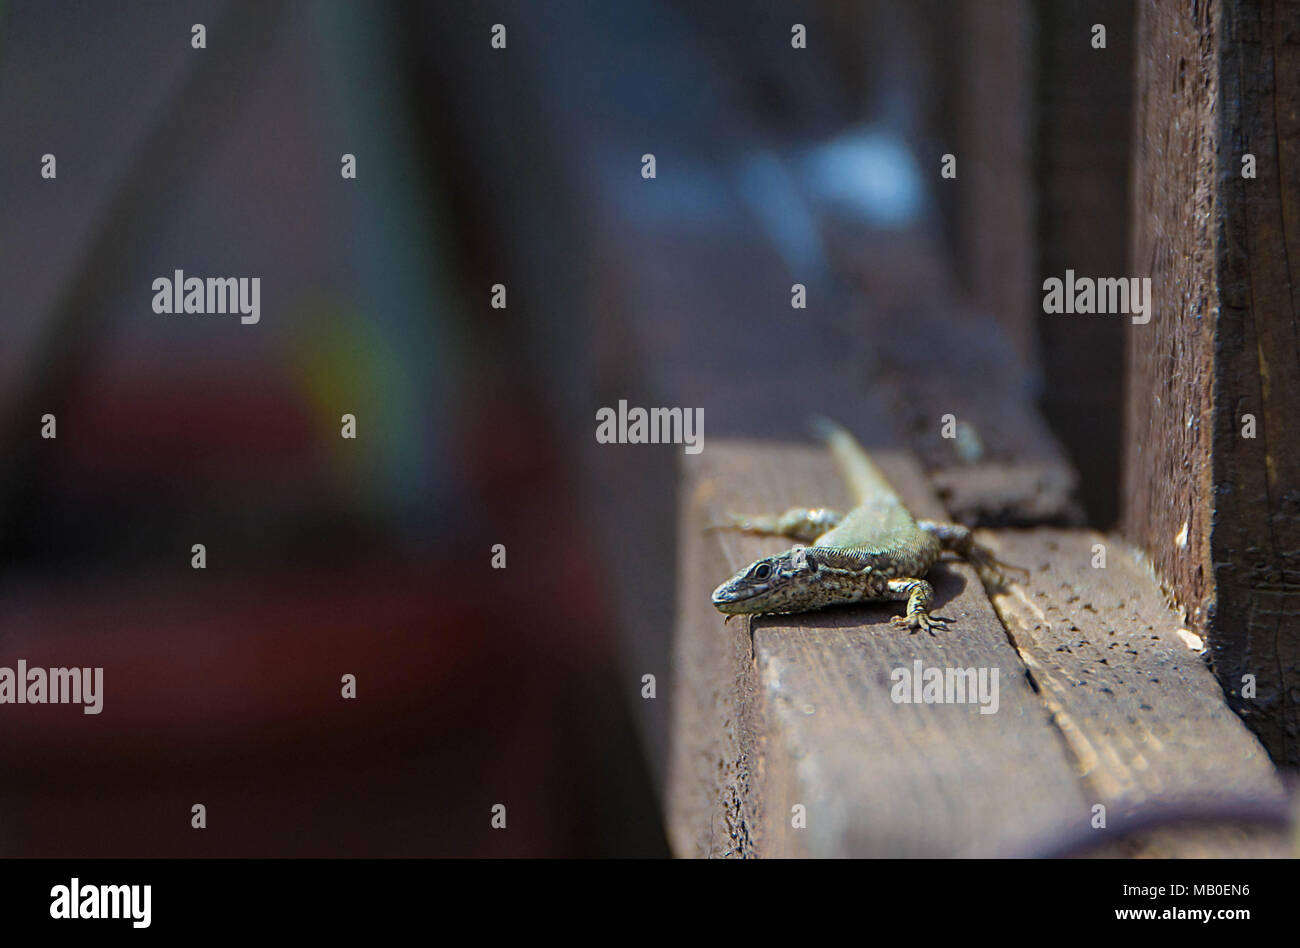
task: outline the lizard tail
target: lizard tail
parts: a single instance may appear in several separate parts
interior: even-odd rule
[[[886,498],[893,498],[901,505],[892,486],[851,433],[841,426],[819,414],[809,418],[809,426],[813,434],[825,443],[829,451],[836,461],[857,502],[861,503],[869,499],[880,501]]]
[[[819,440],[829,445],[840,435],[849,434],[843,427],[822,415],[815,414],[810,416],[807,423],[811,434]]]

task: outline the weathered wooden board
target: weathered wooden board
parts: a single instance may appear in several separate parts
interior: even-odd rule
[[[890,624],[900,604],[847,607],[794,616],[723,620],[709,602],[709,592],[727,575],[762,554],[788,547],[788,540],[702,530],[723,511],[763,512],[800,504],[845,505],[847,495],[827,454],[812,446],[714,440],[703,454],[685,461],[679,524],[680,550],[670,749],[666,795],[670,843],[680,856],[1150,855],[1278,856],[1287,854],[1282,786],[1263,748],[1226,706],[1220,689],[1148,570],[1121,541],[1087,531],[1048,529],[986,533],[1005,559],[1031,569],[1030,581],[990,597],[965,564],[943,563],[932,571],[939,613],[956,621],[939,636],[909,633]],[[920,660],[924,667],[998,668],[998,712],[982,715],[974,704],[902,704],[893,702],[891,672]],[[916,462],[903,452],[876,450],[881,465],[917,516],[944,517]],[[1092,569],[1095,543],[1106,545],[1107,568]],[[1096,804],[1106,806],[1106,830],[1092,826]],[[796,804],[805,807],[806,828],[791,825]]]
[[[1293,0],[1175,0],[1139,5],[1137,104],[1131,249],[1134,274],[1152,278],[1152,322],[1130,328],[1124,533],[1143,547],[1196,628],[1208,637],[1216,674],[1233,704],[1280,762],[1300,763],[1300,454],[1294,412],[1300,400],[1300,277],[1293,248],[1300,242],[1300,185],[1300,5]],[[1259,692],[1253,700],[1240,697],[1242,676],[1255,675]],[[1247,176],[1246,155],[1254,158],[1254,176]]]
[[[1116,318],[1044,314],[1042,282],[1049,277],[1064,278],[1067,269],[1086,277],[1121,277],[1128,273],[1126,255],[1130,150],[1132,128],[1134,0],[1054,0],[1032,4],[1035,40],[1031,114],[1026,120],[1032,131],[1036,253],[1029,279],[1035,329],[1040,348],[1043,385],[1039,404],[1044,416],[1062,439],[1079,474],[1080,492],[1092,525],[1111,527],[1119,514],[1119,468],[1122,461],[1124,347],[1128,321]],[[1105,28],[1105,48],[1093,47],[1095,24]]]
[[[1023,366],[1036,366],[1039,360],[1036,284],[1033,278],[1036,252],[1033,143],[1036,96],[1041,96],[1045,87],[1035,81],[1035,20],[1030,0],[963,0],[931,11],[935,21],[946,25],[951,32],[953,64],[940,71],[952,74],[949,107],[939,120],[953,125],[947,137],[959,162],[956,186],[939,189],[940,200],[954,203],[955,266],[972,299],[999,322]]]
[[[1221,807],[1225,817],[1254,808],[1267,817],[1270,802],[1284,798],[1280,779],[1263,746],[1230,709],[1203,656],[1203,642],[1167,603],[1146,561],[1122,539],[1089,531],[1044,528],[1026,531],[981,532],[981,538],[999,551],[1000,558],[1030,569],[1030,581],[993,594],[993,602],[1032,679],[1076,759],[1095,802],[1107,807],[1109,829],[1123,832],[1126,816],[1155,807],[1176,815],[1180,807],[1205,820]],[[1275,834],[1249,844],[1260,855],[1285,853],[1285,845]]]
[[[887,420],[892,443],[913,450],[942,488],[944,504],[952,518],[964,523],[1003,526],[1083,523],[1076,496],[1077,476],[1057,440],[1027,396],[1034,383],[992,316],[963,302],[948,277],[935,243],[918,234],[890,242],[859,239],[857,252],[836,259],[836,267],[863,290],[863,299],[838,312],[817,315],[817,323],[826,340],[823,349],[836,355],[819,357],[827,376],[854,380],[871,401],[860,408],[861,417],[877,405]],[[954,425],[956,437],[946,431]]]
[[[945,565],[933,571],[939,614],[952,617],[957,634],[912,634],[889,623],[898,605],[870,605],[795,616],[724,621],[708,601],[712,587],[752,558],[790,545],[787,541],[722,532],[705,534],[700,529],[722,510],[779,510],[796,503],[846,504],[847,494],[825,452],[812,448],[714,441],[704,453],[687,461],[680,527],[682,556],[673,688],[674,714],[667,800],[671,844],[680,855],[996,855],[1027,847],[1063,823],[1088,819],[1085,796],[1066,751],[973,571],[963,565]],[[998,669],[998,712],[982,715],[975,704],[894,704],[890,672],[919,660],[926,666]],[[943,516],[918,467],[904,452],[881,452],[878,461],[917,515]],[[792,828],[792,806],[806,807],[807,829]]]
[[[1216,510],[1210,548],[1217,596],[1209,630],[1216,670],[1235,707],[1258,732],[1277,760],[1300,766],[1300,440],[1296,412],[1300,399],[1300,253],[1300,119],[1300,2],[1277,0],[1262,3],[1225,0],[1220,24],[1222,76],[1218,182],[1224,223],[1218,246],[1219,317],[1216,338],[1213,498]],[[1260,690],[1256,700],[1239,698],[1242,675],[1255,674]],[[1242,177],[1242,156],[1256,156],[1257,178]],[[1253,415],[1258,429],[1254,438],[1244,437],[1245,414]]]
[[[929,19],[947,32],[950,49],[935,60],[946,106],[936,115],[936,137],[958,160],[958,176],[934,190],[949,219],[954,267],[970,300],[995,317],[1021,364],[1030,367],[1035,382],[1022,390],[1021,399],[1042,411],[1078,472],[1078,492],[1092,524],[1110,525],[1117,515],[1121,441],[1124,326],[1117,320],[1043,315],[1043,280],[1062,276],[1067,268],[1091,277],[1126,273],[1127,183],[1131,127],[1133,0],[997,0],[942,0]],[[1037,513],[1055,493],[1017,495],[1010,492],[1023,483],[1029,456],[1002,456],[996,467],[1008,473],[1008,482],[987,498],[959,471],[950,472],[957,505],[948,504],[953,516],[970,523],[974,497],[1003,524],[1064,523],[1057,504],[1046,519]],[[1093,24],[1105,26],[1106,47],[1093,48]]]

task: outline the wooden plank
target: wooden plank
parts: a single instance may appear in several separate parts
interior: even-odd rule
[[[824,452],[814,447],[714,440],[705,453],[686,459],[679,522],[680,549],[667,801],[669,837],[675,853],[692,856],[1139,855],[1286,856],[1286,797],[1266,752],[1224,702],[1222,692],[1144,563],[1122,541],[1085,530],[982,531],[1005,559],[1031,568],[1030,582],[994,596],[996,613],[974,572],[961,563],[943,563],[932,572],[941,614],[955,618],[953,630],[938,636],[913,635],[889,624],[898,607],[880,604],[726,623],[709,602],[710,589],[745,562],[789,545],[787,540],[702,531],[722,511],[780,510],[797,503],[846,504],[846,493]],[[890,672],[918,660],[926,667],[998,668],[1000,689],[998,713],[983,716],[971,705],[911,705],[892,702]],[[914,459],[901,451],[874,452],[912,510],[920,516],[944,516]],[[1094,543],[1107,547],[1106,569],[1093,569]],[[1096,803],[1107,808],[1107,828],[1091,828]],[[806,807],[807,828],[790,825],[794,805]]]
[[[687,459],[679,528],[682,553],[676,634],[673,735],[667,794],[670,841],[678,855],[994,855],[1027,847],[1065,821],[1086,819],[1085,797],[1068,755],[973,571],[955,563],[933,571],[940,614],[953,617],[960,635],[914,635],[889,623],[897,608],[882,604],[725,624],[708,599],[713,586],[750,559],[790,545],[782,539],[700,531],[718,511],[781,509],[796,503],[846,504],[846,492],[825,452],[812,447],[714,441],[702,455]],[[982,715],[974,705],[896,704],[891,699],[890,671],[920,661],[926,666],[999,669],[998,712]],[[878,452],[879,462],[917,515],[943,516],[915,461],[903,452]],[[807,807],[807,829],[791,827],[792,805]]]
[[[1300,763],[1300,506],[1300,439],[1295,438],[1294,406],[1300,402],[1300,273],[1287,247],[1300,246],[1300,217],[1284,210],[1300,206],[1300,2],[1183,1],[1140,6],[1136,158],[1134,162],[1132,268],[1152,278],[1153,318],[1131,329],[1124,533],[1144,548],[1196,628],[1209,638],[1215,671],[1231,701],[1279,762]],[[1245,675],[1254,675],[1259,693],[1251,700],[1240,696]],[[1257,178],[1242,178],[1244,154],[1255,155]],[[1255,419],[1256,437],[1243,437],[1246,414]]]
[[[1041,5],[1018,0],[964,0],[939,15],[952,37],[946,110],[937,117],[939,135],[959,160],[958,177],[935,190],[951,221],[955,247],[955,268],[973,303],[996,318],[1020,361],[1035,373],[1030,391],[1079,472],[1079,493],[1092,522],[1110,526],[1117,517],[1122,408],[1123,326],[1114,320],[1044,317],[1042,306],[1042,282],[1071,268],[1083,276],[1120,276],[1126,272],[1125,240],[1131,116],[1132,0],[1059,0]],[[1044,504],[1005,507],[1000,522],[1033,524],[1031,507]],[[1091,48],[1093,23],[1107,27],[1106,49]],[[1012,470],[1025,459],[1010,458],[998,466]],[[963,511],[952,511],[962,521],[974,519]],[[955,471],[953,485],[965,483]]]
[[[965,0],[938,13],[950,36],[944,110],[936,116],[938,136],[959,159],[958,178],[935,189],[954,235],[955,269],[973,303],[996,319],[1022,365],[1035,373],[1020,395],[1027,404],[1031,393],[1079,472],[1078,491],[1092,522],[1110,526],[1117,516],[1122,410],[1123,326],[1115,320],[1045,317],[1042,308],[1042,280],[1071,268],[1082,275],[1119,276],[1126,272],[1125,240],[1131,116],[1132,0],[1058,0],[1044,5],[1015,0]],[[1033,510],[1059,494],[1053,489],[1040,498],[999,508],[983,496],[979,516],[965,499],[952,513],[964,522],[1043,523]],[[1093,23],[1107,27],[1106,49],[1091,48]],[[962,495],[977,496],[958,470],[949,480]],[[1030,459],[1004,455],[996,467],[1012,471]],[[1059,514],[1067,507],[1057,505],[1052,520],[1069,522]]]
[[[1169,606],[1143,557],[1119,538],[1090,531],[1045,528],[1027,531],[998,531],[981,538],[999,551],[999,557],[1030,569],[1030,582],[993,595],[992,601],[1041,696],[1086,777],[1092,802],[1107,806],[1112,831],[1122,831],[1124,819],[1155,807],[1190,807],[1204,818],[1223,806],[1225,819],[1242,806],[1267,814],[1285,798],[1279,777],[1262,745],[1229,708],[1203,657],[1203,643]],[[1189,839],[1188,845],[1222,854],[1283,855],[1287,846],[1276,832],[1215,840],[1213,833]],[[1173,845],[1167,838],[1160,845],[1161,852]]]
[[[1182,1],[1160,5],[1143,4],[1139,12],[1138,47],[1144,51],[1137,68],[1132,263],[1134,273],[1152,278],[1152,320],[1129,331],[1127,428],[1124,533],[1147,552],[1161,577],[1171,586],[1196,629],[1203,630],[1212,599],[1209,545],[1211,479],[1209,470],[1213,382],[1213,312],[1217,303],[1213,282],[1213,178],[1215,171],[1214,102],[1219,93],[1212,44],[1202,44],[1202,34],[1212,29],[1214,4],[1204,4],[1197,18]]]
[[[1294,0],[1254,3],[1225,2],[1220,27],[1224,101],[1242,105],[1219,116],[1221,205],[1227,210],[1220,246],[1213,472],[1216,512],[1210,546],[1217,594],[1210,630],[1216,668],[1235,708],[1252,724],[1277,760],[1300,765],[1300,502],[1300,440],[1294,412],[1300,403],[1300,254],[1300,156],[1300,4]],[[1260,690],[1256,701],[1238,698],[1244,674],[1257,675]],[[1242,178],[1240,156],[1246,152],[1257,156],[1258,178]],[[1242,438],[1243,414],[1255,415],[1260,432],[1255,439]]]
[[[1128,273],[1125,238],[1132,118],[1133,0],[1055,0],[1034,6],[1035,25],[1034,92],[1028,123],[1033,130],[1036,259],[1029,275],[1043,383],[1040,405],[1046,419],[1062,439],[1080,476],[1080,492],[1090,524],[1110,528],[1118,517],[1122,433],[1125,320],[1043,314],[1042,283],[1049,277],[1063,278],[1067,269],[1092,277],[1121,277]],[[1105,49],[1091,47],[1094,24],[1106,27]]]
[[[958,177],[939,193],[959,205],[955,213],[958,244],[956,264],[973,300],[998,320],[1024,366],[1038,364],[1038,304],[1034,268],[1033,120],[1036,94],[1042,93],[1034,78],[1035,21],[1028,0],[961,0],[954,11],[940,11],[940,22],[951,23],[958,81],[950,91],[957,101],[943,120],[954,123],[951,133],[958,162]]]
[[[869,390],[873,398],[863,409],[879,406],[895,442],[913,449],[940,486],[950,517],[963,523],[988,525],[1081,524],[1083,515],[1075,496],[1077,477],[1057,440],[1025,394],[1032,389],[1031,378],[990,314],[964,303],[949,278],[937,244],[922,234],[859,241],[856,253],[835,259],[835,266],[863,291],[863,300],[840,313],[819,315],[817,330],[827,337],[819,363],[824,368],[832,358],[835,372],[821,371],[824,376],[842,376]],[[948,415],[957,423],[957,438],[944,434]]]

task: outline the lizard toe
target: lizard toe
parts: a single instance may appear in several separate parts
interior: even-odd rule
[[[917,617],[917,623],[918,628],[923,628],[932,635],[936,635],[936,630],[941,631],[946,631],[946,624],[953,620],[947,618],[922,614]]]
[[[987,547],[977,547],[972,553],[970,561],[980,573],[982,578],[1003,589],[1007,589],[1015,582],[1028,583],[1031,575],[1028,569],[1001,561]]]

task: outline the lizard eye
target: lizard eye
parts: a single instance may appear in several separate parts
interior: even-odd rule
[[[762,563],[755,568],[752,575],[756,580],[765,580],[771,575],[771,569],[770,565],[766,563]]]

